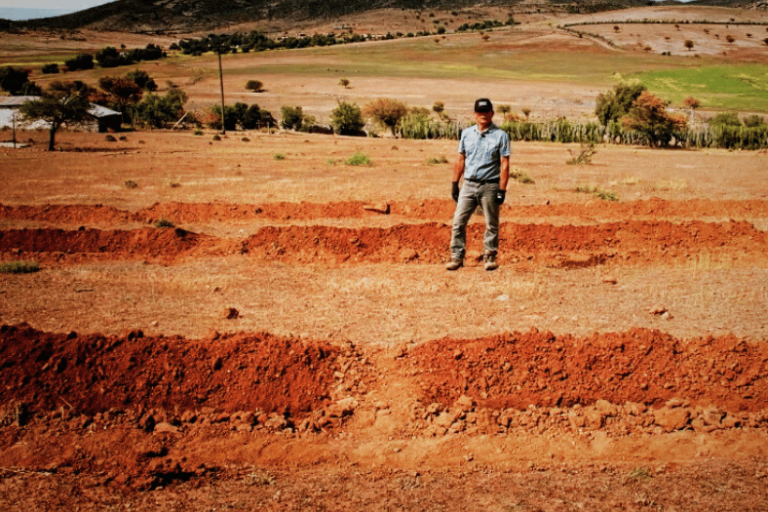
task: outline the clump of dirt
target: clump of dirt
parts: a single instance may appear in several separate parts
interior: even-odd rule
[[[656,330],[635,329],[622,333],[594,334],[587,339],[532,330],[526,333],[512,333],[473,340],[443,339],[427,343],[410,351],[408,358],[418,377],[423,403],[453,404],[462,395],[473,397],[483,407],[494,409],[512,408],[522,410],[529,406],[560,407],[591,405],[602,399],[615,404],[630,402],[659,406],[674,398],[686,399],[693,406],[715,405],[730,411],[756,411],[768,408],[768,347],[732,336],[699,338],[683,341]]]
[[[326,343],[284,338],[265,334],[212,335],[209,339],[187,340],[181,337],[145,337],[139,330],[120,337],[106,337],[98,335],[58,334],[45,333],[25,326],[1,326],[0,331],[0,373],[4,385],[0,390],[0,403],[25,403],[29,414],[66,408],[90,415],[115,409],[136,408],[162,408],[179,412],[206,407],[225,412],[262,410],[301,417],[330,403],[335,373],[341,369],[344,354],[339,348]]]

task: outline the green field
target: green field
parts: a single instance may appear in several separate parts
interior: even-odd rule
[[[637,79],[657,95],[678,104],[691,95],[701,101],[704,107],[728,110],[768,112],[768,65],[753,64],[749,65],[719,65],[649,72],[630,76]]]

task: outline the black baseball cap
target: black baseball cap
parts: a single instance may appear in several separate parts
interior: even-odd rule
[[[486,98],[482,98],[475,101],[474,110],[477,113],[484,113],[493,111],[493,106],[490,100]]]

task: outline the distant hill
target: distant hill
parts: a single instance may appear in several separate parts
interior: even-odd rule
[[[288,0],[118,0],[113,2],[66,15],[29,21],[0,23],[0,27],[35,29],[81,29],[112,30],[132,32],[147,32],[166,33],[221,29],[231,25],[249,22],[277,20],[303,21],[317,19],[331,19],[377,9],[447,10],[467,8],[477,6],[516,6],[524,0]],[[556,2],[559,6],[579,4],[592,11],[646,5],[649,0],[579,0],[575,2]],[[544,9],[547,3],[541,2]]]
[[[522,4],[523,0],[284,0],[117,0],[110,3],[66,15],[27,21],[0,20],[0,29],[81,29],[112,30],[129,32],[170,33],[217,30],[242,23],[279,20],[301,22],[309,20],[326,20],[383,8],[422,10],[447,10],[477,7],[512,7]],[[560,0],[548,0],[555,7],[577,9],[583,12],[591,12],[642,6],[655,3],[648,0],[577,0],[573,3]],[[735,0],[700,0],[693,5],[717,5],[735,7],[766,5],[766,0],[753,1]],[[547,0],[541,0],[541,7],[546,10]],[[525,6],[532,6],[529,0]]]

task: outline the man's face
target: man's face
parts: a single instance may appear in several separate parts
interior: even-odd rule
[[[492,111],[486,112],[474,112],[475,119],[477,123],[481,130],[485,130],[491,123],[494,115],[494,111],[490,110]]]

